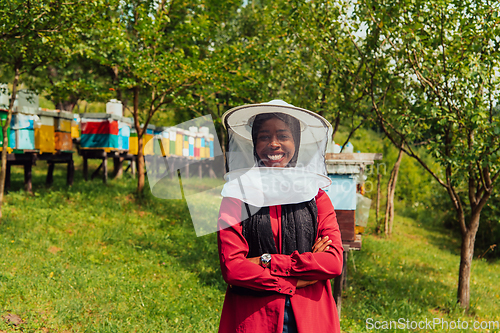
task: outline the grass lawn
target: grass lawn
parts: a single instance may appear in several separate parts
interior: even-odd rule
[[[460,240],[451,238],[447,231],[437,223],[433,226],[418,223],[419,219],[396,216],[394,235],[389,239],[371,234],[364,236],[362,250],[358,252],[351,252],[348,261],[348,284],[343,303],[341,328],[346,332],[367,332],[371,331],[396,332],[408,331],[408,320],[417,322],[436,320],[436,325],[429,331],[429,326],[414,331],[451,332],[459,330],[450,328],[458,323],[458,320],[469,322],[459,327],[469,326],[466,332],[473,331],[474,321],[482,322],[495,321],[500,324],[500,262],[473,261],[471,281],[471,307],[468,315],[456,304],[456,297],[460,256]],[[405,326],[399,324],[397,329],[376,329],[371,325],[378,321],[380,328],[386,320],[398,322],[402,318]],[[478,332],[500,332],[497,325],[497,329],[479,329]],[[432,212],[423,212],[420,214],[432,214]],[[373,218],[370,225],[374,224]]]
[[[56,166],[53,187],[44,187],[46,167],[43,161],[34,170],[34,196],[23,193],[21,168],[12,167],[12,191],[6,196],[0,230],[0,332],[216,332],[226,286],[220,275],[215,234],[196,237],[186,204],[179,200],[160,200],[147,193],[142,200],[134,197],[135,181],[128,175],[104,185],[100,179],[84,182],[81,175],[81,160],[76,161],[75,186],[65,187],[65,172],[63,166]],[[349,257],[349,277],[342,310],[341,328],[345,332],[366,332],[366,318],[382,321],[405,319],[422,320],[440,317],[450,321],[463,320],[500,320],[500,264],[475,260],[473,266],[471,295],[472,313],[467,317],[454,305],[459,258],[459,242],[451,240],[441,228],[421,225],[414,219],[397,217],[394,236],[390,239],[369,235],[364,235],[363,248]],[[98,165],[91,164],[90,170]]]

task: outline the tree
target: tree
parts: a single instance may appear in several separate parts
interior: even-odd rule
[[[403,149],[400,149],[397,159],[391,172],[387,187],[387,200],[385,217],[384,222],[384,233],[389,236],[392,234],[393,223],[394,219],[394,199],[397,182],[399,171],[400,166],[403,154]]]
[[[282,63],[275,84],[279,84],[281,88],[281,93],[297,105],[314,110],[332,122],[333,128],[332,139],[341,123],[352,128],[343,146],[347,143],[355,131],[370,120],[371,114],[364,112],[370,109],[365,106],[369,103],[364,87],[367,81],[364,58],[356,57],[356,50],[351,41],[350,29],[359,30],[359,22],[348,19],[349,1],[330,1],[314,2],[295,1],[291,3],[286,2],[283,7],[276,15],[275,21],[282,25],[283,36],[280,40],[280,52],[278,58]]]
[[[0,62],[5,70],[13,73],[12,89],[6,122],[2,129],[4,141],[4,147],[8,146],[7,128],[10,123],[20,81],[27,75],[43,64],[57,59],[62,60],[79,36],[79,32],[87,26],[92,26],[92,21],[96,19],[99,13],[105,9],[104,1],[89,2],[81,0],[77,0],[70,3],[58,0],[54,1],[31,1],[14,0],[0,3],[0,25],[3,29],[0,33]],[[2,166],[0,176],[0,208],[3,201],[4,186],[6,176],[7,154],[7,149],[2,149]]]
[[[366,20],[368,28],[367,37],[363,45],[357,45],[360,55],[369,62],[370,82],[369,92],[372,99],[372,109],[376,114],[384,131],[392,142],[409,156],[417,160],[447,192],[455,210],[457,222],[460,227],[462,238],[457,297],[462,307],[468,308],[470,297],[469,287],[474,245],[482,211],[497,186],[500,172],[500,120],[493,110],[499,98],[499,79],[500,53],[498,3],[486,0],[474,1],[408,1],[395,3],[369,0],[365,0],[357,7],[356,15]],[[437,170],[427,163],[417,149],[417,145],[424,147],[438,162],[442,171]]]
[[[164,110],[186,96],[187,92],[198,80],[201,74],[202,63],[195,40],[200,37],[197,32],[203,22],[196,21],[200,18],[199,13],[203,11],[202,3],[197,1],[165,2],[147,1],[120,2],[115,11],[110,13],[109,20],[100,27],[102,38],[99,43],[99,49],[105,51],[94,54],[100,64],[109,68],[115,72],[117,92],[132,101],[131,109],[138,138],[138,194],[142,193],[145,181],[144,173],[145,167],[144,163],[143,138],[148,126],[157,112]]]

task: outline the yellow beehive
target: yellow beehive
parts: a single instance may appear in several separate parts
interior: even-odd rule
[[[177,129],[176,132],[175,151],[175,155],[179,156],[183,156],[183,152],[184,136],[184,130],[180,129]]]
[[[35,149],[37,149],[42,153],[53,153],[56,151],[55,142],[55,120],[58,115],[59,114],[55,111],[41,110],[38,115],[40,119],[40,126],[34,128],[35,134]]]
[[[74,116],[73,120],[71,124],[71,135],[72,139],[76,139],[80,137],[79,122],[80,121],[79,116],[78,114],[74,114]]]
[[[153,144],[147,145],[148,142],[154,138],[154,132],[155,126],[150,124],[147,128],[146,131],[146,132],[143,137],[144,137],[143,142],[144,151],[144,155],[154,155],[154,146]]]
[[[138,155],[138,140],[137,133],[134,126],[131,128],[131,132],[129,140],[129,154],[134,155]]]

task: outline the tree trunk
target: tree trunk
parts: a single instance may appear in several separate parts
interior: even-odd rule
[[[378,235],[381,231],[381,229],[379,215],[380,206],[381,190],[381,186],[380,186],[382,174],[378,174],[377,177],[377,188],[376,207],[376,227],[375,231]]]
[[[138,174],[138,179],[137,192],[138,194],[142,194],[144,188],[145,180],[145,174],[144,176],[145,170],[144,156],[143,147],[143,135],[138,135],[138,154],[137,158]]]
[[[59,103],[58,102],[56,107],[61,110],[65,111],[72,112],[74,108],[78,101],[76,98],[71,97],[69,100],[61,101]]]
[[[2,211],[3,197],[4,199],[5,184],[7,172],[7,149],[9,145],[9,139],[7,135],[7,129],[10,124],[13,112],[14,102],[16,98],[17,90],[17,86],[19,81],[20,73],[20,66],[16,66],[10,103],[6,120],[5,124],[2,124],[3,144],[3,148],[1,154],[1,160],[0,183],[0,220],[3,215]]]
[[[469,227],[462,233],[461,256],[459,270],[459,276],[457,294],[457,299],[463,309],[468,309],[470,304],[470,282],[471,268],[474,252],[475,241],[480,219],[480,211],[473,213],[470,219]]]
[[[134,125],[137,133],[138,143],[137,167],[138,175],[137,192],[139,195],[143,192],[145,180],[144,173],[144,161],[143,140],[143,136],[146,131],[146,127],[141,128],[139,121],[139,87],[134,87],[133,91],[134,95],[133,115],[134,121]]]
[[[394,217],[394,198],[398,175],[401,162],[403,154],[403,150],[401,148],[396,162],[391,172],[387,190],[387,201],[385,218],[384,225],[384,230],[386,235],[390,236],[392,233],[392,229]]]

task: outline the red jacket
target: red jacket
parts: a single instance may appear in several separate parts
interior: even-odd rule
[[[299,333],[316,332],[340,333],[340,327],[335,303],[332,294],[331,285],[329,280],[341,274],[343,262],[343,251],[340,233],[333,206],[327,194],[320,189],[315,199],[318,209],[318,237],[329,236],[332,242],[328,251],[320,253],[307,252],[300,254],[296,251],[290,255],[272,254],[271,268],[264,268],[247,260],[248,245],[242,234],[242,228],[238,218],[241,214],[241,201],[231,198],[224,198],[220,209],[218,239],[220,264],[223,277],[228,284],[259,290],[277,291],[276,294],[260,297],[236,294],[227,289],[220,322],[219,332],[281,333],[283,329],[284,308],[286,295],[291,296],[291,302]],[[277,209],[270,207],[272,231],[278,232],[278,239],[281,243],[280,227],[281,215]],[[296,289],[297,279],[310,280],[319,280],[314,285]]]

